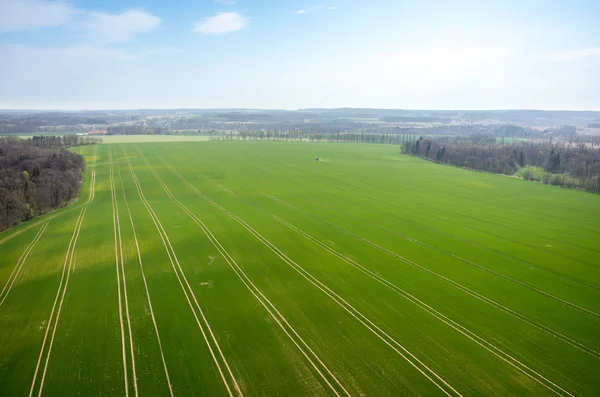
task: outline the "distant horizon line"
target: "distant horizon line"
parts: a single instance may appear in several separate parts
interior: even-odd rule
[[[0,108],[0,112],[58,112],[62,113],[73,112],[96,112],[119,111],[197,111],[199,110],[210,111],[278,111],[295,112],[321,110],[379,110],[388,111],[392,110],[405,111],[426,111],[449,112],[490,112],[513,111],[528,111],[551,112],[596,112],[600,113],[600,110],[596,110],[588,109],[584,110],[562,109],[519,108],[515,108],[463,109],[407,108],[358,107],[316,107],[288,109],[282,108],[264,108],[242,107],[200,107],[196,108],[188,107],[176,107],[174,108],[96,108],[77,109],[59,108],[55,109],[51,108]]]

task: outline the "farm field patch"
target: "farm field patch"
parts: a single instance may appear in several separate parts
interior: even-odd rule
[[[599,195],[444,166],[403,155],[392,145],[223,141],[158,141],[106,139],[102,145],[74,148],[86,157],[84,183],[77,203],[0,233],[0,395],[222,396],[271,396],[526,395],[596,396],[600,391],[600,199]]]

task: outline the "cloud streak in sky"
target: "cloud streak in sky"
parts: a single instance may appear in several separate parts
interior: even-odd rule
[[[69,21],[76,11],[65,3],[61,1],[21,0],[2,0],[0,3],[0,32],[15,31],[24,31],[33,30],[41,28],[54,27],[61,25]]]
[[[201,34],[208,35],[219,35],[237,31],[246,27],[249,23],[248,19],[235,12],[222,12],[210,17],[208,17],[197,23],[194,31]]]
[[[129,41],[133,39],[135,35],[151,31],[161,23],[161,19],[147,12],[143,11],[130,9],[120,14],[114,14],[99,12],[91,12],[73,8],[62,1],[24,0],[0,0],[0,32],[25,31],[62,26],[66,26],[80,33],[82,37],[93,42],[111,43]]]
[[[124,42],[133,40],[137,34],[146,33],[154,29],[161,23],[161,19],[144,11],[136,10],[128,10],[120,14],[112,14],[95,12],[86,14],[77,24],[76,29],[82,32],[84,37],[94,42],[109,43]]]

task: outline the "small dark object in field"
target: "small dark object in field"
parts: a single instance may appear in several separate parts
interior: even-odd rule
[[[316,161],[319,161],[319,158],[317,156]]]

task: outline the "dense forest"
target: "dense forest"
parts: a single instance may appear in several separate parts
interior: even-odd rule
[[[578,145],[524,142],[509,144],[498,144],[493,136],[485,135],[476,135],[470,137],[432,138],[422,138],[406,142],[402,146],[403,152],[441,163],[483,171],[513,175],[521,168],[530,167],[537,167],[541,172],[541,176],[531,171],[524,171],[523,178],[559,186],[582,188],[594,192],[600,192],[600,149],[582,144]]]
[[[99,143],[99,138],[72,136],[74,137],[34,137],[30,139],[6,138],[0,138],[0,231],[8,228],[21,222],[65,205],[72,201],[78,194],[84,168],[84,162],[82,156],[65,149],[72,146]]]

